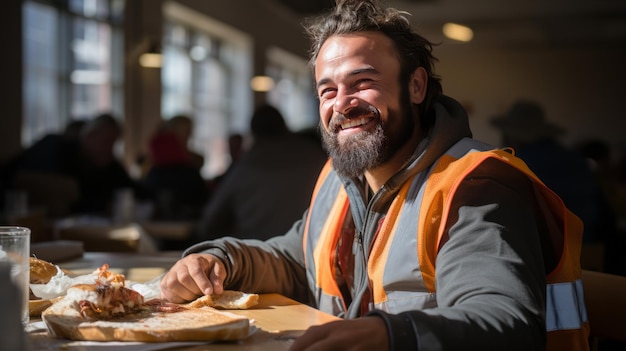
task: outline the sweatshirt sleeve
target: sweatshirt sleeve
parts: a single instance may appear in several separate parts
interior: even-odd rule
[[[274,237],[266,241],[228,237],[202,242],[192,246],[185,251],[183,256],[201,252],[214,254],[224,262],[227,272],[225,288],[257,293],[278,293],[304,303],[311,304],[312,299],[306,277],[304,265],[304,256],[302,244],[304,218],[306,218],[306,211],[302,219],[297,221],[285,235]]]
[[[532,186],[527,178],[508,167],[493,169],[487,165],[464,180],[455,196],[446,227],[447,235],[443,240],[436,261],[436,298],[438,307],[419,311],[409,311],[394,315],[378,311],[371,312],[386,322],[390,337],[390,350],[418,350],[422,351],[457,350],[545,350],[545,272],[541,245],[537,227]]]

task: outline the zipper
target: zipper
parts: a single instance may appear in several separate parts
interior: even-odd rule
[[[353,248],[353,253],[355,257],[354,267],[361,267],[355,274],[354,284],[355,288],[355,295],[352,302],[347,311],[347,318],[354,318],[360,315],[360,311],[364,294],[370,290],[367,274],[367,267],[369,254],[366,250],[364,243],[364,239],[365,233],[369,233],[369,218],[372,212],[371,209],[377,194],[367,203],[362,229],[355,233],[355,240]]]

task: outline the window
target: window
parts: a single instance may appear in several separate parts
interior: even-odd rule
[[[228,155],[228,137],[230,133],[247,131],[249,118],[252,108],[252,93],[248,85],[252,70],[252,48],[251,41],[247,35],[192,10],[172,2],[168,2],[163,6],[166,19],[163,44],[162,87],[163,91],[162,104],[163,117],[167,119],[179,114],[186,114],[194,120],[194,131],[189,147],[206,157],[202,173],[205,178],[212,178],[224,172],[230,163]]]
[[[275,83],[274,88],[268,92],[268,102],[278,108],[284,116],[287,124],[292,131],[296,131],[316,126],[319,120],[318,109],[318,103],[314,89],[314,85],[310,70],[306,60],[281,49],[277,48],[272,48],[267,52],[268,62],[267,75],[271,77]]]
[[[124,0],[82,0],[54,1],[27,1],[23,4],[24,62],[24,119],[22,131],[23,145],[28,146],[47,133],[61,131],[71,119],[89,119],[103,112],[111,112],[120,117],[123,111],[123,43],[122,23]]]

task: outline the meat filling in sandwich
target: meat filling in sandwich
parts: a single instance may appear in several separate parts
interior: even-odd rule
[[[140,311],[145,308],[144,299],[142,295],[134,290],[125,287],[125,276],[111,272],[109,272],[107,263],[99,268],[99,274],[95,284],[79,284],[72,287],[67,290],[67,298],[78,304],[77,308],[82,316],[91,318],[102,319],[112,318]]]

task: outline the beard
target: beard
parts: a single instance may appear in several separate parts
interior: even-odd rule
[[[360,177],[368,170],[376,168],[391,159],[396,152],[409,140],[416,124],[413,115],[413,107],[408,98],[408,90],[401,95],[400,111],[390,112],[385,124],[380,117],[380,111],[370,105],[357,107],[351,110],[347,115],[337,114],[330,120],[328,129],[320,126],[322,140],[333,163],[333,167],[340,176],[352,178]],[[374,114],[376,123],[373,131],[362,131],[339,140],[338,131],[338,125],[345,120]],[[390,125],[389,121],[393,121],[400,117],[402,122]]]

